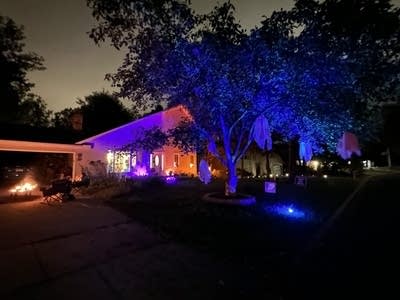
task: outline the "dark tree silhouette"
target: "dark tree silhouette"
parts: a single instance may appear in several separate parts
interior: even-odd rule
[[[0,122],[11,122],[13,123],[17,121],[19,106],[26,97],[28,102],[32,104],[32,98],[28,95],[30,90],[33,86],[33,83],[29,82],[27,78],[27,72],[34,70],[43,70],[43,58],[34,53],[24,51],[24,42],[25,37],[23,31],[23,27],[16,25],[12,19],[0,15],[0,98],[1,102],[0,117]],[[38,102],[36,108],[42,107],[43,102]],[[46,109],[43,114],[46,115]]]
[[[45,101],[40,97],[30,93],[30,94],[26,95],[19,105],[17,115],[17,119],[19,123],[29,125],[35,127],[48,127],[50,124],[50,117],[52,113],[51,111],[47,109],[47,105]]]
[[[124,124],[132,120],[133,118],[132,114],[127,110],[119,99],[109,93],[102,91],[104,92],[95,92],[83,99],[78,99],[77,103],[83,116],[83,128],[85,132],[92,134],[100,133]]]
[[[71,118],[72,114],[78,109],[66,108],[58,112],[55,112],[52,118],[51,119],[51,126],[57,128],[71,129],[72,128],[71,123]]]

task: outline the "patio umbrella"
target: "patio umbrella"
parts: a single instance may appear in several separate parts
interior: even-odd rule
[[[311,160],[313,153],[311,145],[309,142],[301,141],[299,143],[299,153],[300,159],[301,159],[307,162]]]
[[[263,150],[267,149],[270,150],[272,149],[272,141],[270,129],[269,124],[265,116],[261,115],[255,120],[255,121],[253,125],[253,131],[252,136],[255,141],[259,147]]]
[[[206,184],[208,184],[211,180],[211,171],[210,173],[209,167],[207,163],[203,158],[200,162],[199,167],[199,177],[202,182]]]
[[[343,136],[339,139],[337,146],[337,153],[344,159],[350,159],[353,153],[359,156],[361,155],[361,153],[357,137],[352,133],[348,132],[344,132]]]

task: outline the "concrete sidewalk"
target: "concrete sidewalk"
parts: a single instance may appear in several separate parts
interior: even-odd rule
[[[146,228],[101,203],[94,200],[80,201],[79,200],[52,206],[42,204],[38,201],[0,205],[0,299],[82,299],[87,298],[100,299],[213,299],[225,295],[237,295],[240,276],[240,271],[231,266],[182,246],[164,240]],[[247,290],[256,295],[260,292],[256,286],[246,286]]]

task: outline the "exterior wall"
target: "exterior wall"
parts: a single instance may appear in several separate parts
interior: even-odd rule
[[[185,154],[179,151],[179,149],[172,147],[163,147],[165,159],[164,166],[165,175],[167,175],[171,172],[174,174],[185,174],[190,175],[197,176],[197,156],[195,152]],[[179,164],[175,165],[175,155],[179,156],[178,157],[178,163]],[[192,156],[192,161],[190,160]]]

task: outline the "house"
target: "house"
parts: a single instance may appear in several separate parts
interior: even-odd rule
[[[129,144],[136,139],[140,139],[144,132],[155,127],[160,127],[164,132],[178,125],[183,118],[191,118],[188,112],[183,106],[179,106],[151,114],[139,119],[97,135],[87,138],[76,143],[76,145],[89,145],[80,153],[78,153],[76,163],[76,169],[85,170],[93,175],[103,172],[117,174],[129,177],[132,176],[157,175],[162,176],[173,174],[197,175],[196,153],[183,153],[177,148],[170,146],[165,146],[159,149],[149,152],[141,150],[123,150],[124,146]]]

